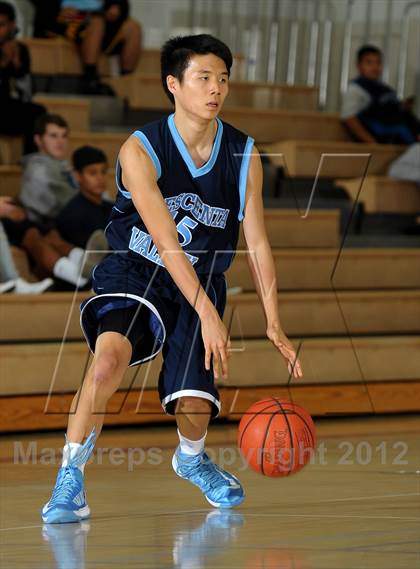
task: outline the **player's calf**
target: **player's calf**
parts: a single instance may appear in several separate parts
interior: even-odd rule
[[[200,488],[209,503],[216,507],[229,508],[239,505],[245,498],[243,489],[238,479],[212,462],[204,450],[206,431],[211,412],[211,407],[209,401],[200,397],[184,397],[178,402],[177,411],[178,434],[180,439],[180,445],[176,450],[172,460],[172,465],[177,475],[191,482]],[[186,432],[191,439],[185,436]]]

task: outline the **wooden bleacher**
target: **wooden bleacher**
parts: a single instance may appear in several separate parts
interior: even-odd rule
[[[69,97],[65,96],[54,96],[37,94],[34,98],[34,102],[44,105],[49,113],[61,115],[67,122],[71,130],[88,133],[90,126],[90,101],[86,98],[74,96]],[[0,165],[15,165],[20,162],[22,154],[22,139],[18,136],[12,136],[0,135]]]
[[[271,247],[275,248],[296,247],[337,247],[339,240],[339,230],[340,212],[337,210],[324,210],[320,209],[312,210],[306,218],[300,216],[296,210],[292,209],[266,209],[264,213],[265,224]],[[246,243],[241,229],[238,244],[238,249],[244,249]]]
[[[367,394],[372,398],[375,412],[417,411],[418,407],[419,384],[416,380],[419,376],[419,361],[416,357],[420,348],[420,336],[372,336],[351,339],[325,338],[321,339],[301,338],[300,357],[306,375],[298,382],[293,382],[290,389],[286,388],[288,378],[283,365],[279,365],[279,357],[268,340],[248,340],[244,346],[233,343],[229,379],[218,382],[223,401],[222,416],[228,418],[247,408],[254,398],[276,394],[297,401],[313,414],[322,415],[331,411],[352,413],[373,412]],[[0,418],[0,431],[63,427],[72,397],[70,393],[75,392],[80,385],[88,354],[86,343],[67,343],[60,357],[56,375],[54,373],[58,356],[58,345],[54,343],[17,345],[12,348],[0,345],[0,352],[7,377],[20,377],[20,382],[2,382],[0,397],[6,397],[9,404]],[[155,412],[160,410],[156,392],[161,359],[159,355],[154,361],[143,367],[133,383],[134,370],[128,370],[122,384],[123,390],[114,396],[111,407],[117,410],[130,385],[130,398],[136,404],[141,396],[147,407],[152,404]],[[114,418],[120,423],[152,421],[150,417],[134,413],[133,403]],[[52,416],[43,412],[48,391],[52,400],[48,410],[59,414]],[[235,407],[227,404],[234,397],[239,398]],[[162,415],[156,415],[153,420],[163,420]],[[16,403],[23,401],[26,405],[18,407]],[[115,421],[111,414],[111,424]]]
[[[0,196],[5,196],[16,197],[20,191],[22,172],[22,168],[17,165],[0,165]]]
[[[344,338],[300,338],[294,342],[300,346],[300,357],[305,374],[299,381],[300,385],[339,384],[352,383],[357,378],[372,382],[403,380],[410,381],[420,376],[420,362],[416,356],[420,348],[420,335],[378,336],[372,335],[368,337]],[[5,377],[22,379],[17,383],[15,379],[1,382],[0,396],[46,394],[51,386],[53,393],[64,393],[78,390],[89,353],[85,342],[66,343],[60,356],[61,369],[54,379],[54,368],[57,362],[59,345],[55,341],[39,344],[0,345],[0,354],[4,367]],[[278,356],[269,340],[250,339],[243,342],[233,341],[229,378],[219,380],[219,385],[229,387],[275,386],[287,384],[288,375],[286,366],[279,365]],[[136,390],[143,385],[146,389],[156,388],[162,360],[159,356],[146,366],[150,370],[143,369],[133,386]],[[122,387],[126,390],[132,382],[134,369],[127,371]],[[359,361],[363,377],[357,364],[356,355]],[[29,358],[31,362],[30,369],[27,364]]]
[[[20,190],[22,174],[22,170],[21,166],[15,165],[0,165],[0,196],[7,196],[16,197]],[[107,189],[110,196],[115,196],[115,170],[113,164],[111,164],[108,170]]]
[[[286,167],[286,173],[290,176],[315,177],[316,173],[321,177],[344,178],[353,178],[362,176],[370,156],[367,175],[384,175],[392,161],[396,159],[407,147],[400,145],[390,145],[363,143],[316,140],[285,140],[271,144],[261,145],[260,152],[267,153],[269,160],[278,167]],[[318,171],[322,158],[322,167]]]
[[[29,49],[31,60],[31,68],[33,74],[46,75],[52,76],[62,74],[82,74],[82,69],[81,60],[73,43],[61,38],[51,39],[29,38],[22,38],[21,40]],[[102,56],[98,68],[100,75],[108,75],[110,71],[109,58]]]
[[[282,319],[286,332],[300,348],[299,356],[305,371],[305,377],[289,389],[284,388],[288,378],[276,352],[268,341],[252,339],[264,335],[264,321],[255,294],[251,293],[230,297],[225,319],[229,322],[231,310],[235,310],[232,332],[234,352],[230,362],[230,378],[220,382],[224,418],[234,418],[254,400],[270,395],[292,398],[314,414],[325,414],[333,410],[341,413],[372,412],[372,402],[376,412],[417,411],[418,407],[420,364],[418,356],[420,339],[418,335],[419,277],[419,253],[415,250],[345,250],[340,260],[340,266],[344,265],[344,271],[335,286],[340,289],[337,297],[329,291],[327,282],[313,282],[312,288],[326,288],[322,293],[296,291],[280,294]],[[1,316],[8,325],[0,327],[4,334],[0,351],[6,380],[2,384],[0,395],[8,398],[6,412],[0,421],[0,431],[47,428],[63,428],[73,392],[80,384],[88,354],[87,346],[82,342],[78,318],[78,304],[88,293],[75,297],[68,293],[43,295],[37,298],[8,295],[3,298]],[[111,411],[123,404],[123,411],[109,416],[107,420],[111,425],[169,419],[161,414],[155,388],[160,360],[156,359],[148,373],[147,384],[143,384],[147,368],[142,371],[126,401],[124,389],[114,397]],[[288,283],[285,288],[302,289],[310,285],[309,274],[326,276],[325,255],[332,264],[338,250],[285,250],[275,253],[277,271],[293,277],[293,267],[300,269],[293,283]],[[57,375],[51,384],[64,330],[70,312],[72,316]],[[238,256],[228,276],[231,284],[247,285],[244,280],[232,283],[232,273],[242,274],[242,258]],[[51,388],[50,413],[44,413],[45,393]],[[143,408],[155,414],[134,413],[141,395]],[[128,371],[123,388],[130,386],[133,371]],[[408,290],[391,290],[402,282]],[[369,290],[382,286],[392,289],[387,291]],[[386,332],[387,336],[377,336],[371,332]],[[380,271],[387,276],[380,284]],[[285,266],[285,256],[289,257],[291,264]],[[341,334],[343,337],[331,337],[326,334]],[[359,338],[357,333],[369,333]],[[362,286],[365,290],[353,290]],[[17,339],[19,344],[10,344]]]
[[[73,96],[69,97],[65,96],[49,95],[43,95],[39,94],[34,97],[34,102],[44,105],[47,109],[49,113],[61,115],[66,120],[69,125],[70,130],[81,131],[89,131],[90,127],[90,101],[86,98]]]
[[[223,418],[236,419],[254,401],[271,395],[292,399],[313,414],[420,411],[420,313],[420,252],[415,249],[339,249],[339,210],[312,210],[306,218],[290,210],[266,210],[265,221],[274,256],[278,281],[280,317],[286,333],[298,349],[305,375],[302,379],[289,381],[286,364],[265,336],[265,318],[246,264],[246,256],[239,251],[227,277],[230,286],[241,287],[244,292],[229,296],[224,321],[232,323],[233,352],[228,380],[219,380]],[[79,324],[79,302],[91,293],[48,293],[39,296],[3,295],[0,299],[0,351],[1,365],[0,401],[6,404],[0,418],[0,431],[63,428],[74,392],[81,383],[89,355]],[[223,119],[253,136],[276,165],[283,166],[286,158],[288,175],[315,177],[322,153],[347,154],[346,158],[325,159],[320,175],[338,178],[354,196],[355,178],[363,173],[366,159],[349,154],[372,154],[367,183],[370,208],[394,207],[383,197],[397,191],[399,198],[413,195],[412,190],[375,177],[385,174],[388,164],[405,149],[399,146],[352,144],[336,113],[316,113],[316,89],[291,88],[280,85],[239,83],[231,82],[231,98],[222,114]],[[156,390],[160,361],[160,356],[149,366],[142,366],[131,391],[127,392],[136,370],[128,369],[121,389],[111,400],[106,424],[123,424],[173,420],[162,413]],[[110,164],[110,188],[115,192],[112,167],[120,147],[129,133],[89,133],[89,106],[84,102],[52,96],[47,102],[49,109],[69,117],[72,129],[69,152],[85,143],[104,148]],[[158,90],[159,50],[145,50],[136,77],[110,79],[120,95],[128,98],[133,109],[169,109],[163,91]],[[55,51],[50,40],[27,40],[32,56],[34,72],[43,75],[80,73],[80,61],[73,45],[63,40],[54,40]],[[17,195],[21,173],[17,164],[21,154],[20,139],[0,138],[0,195]],[[110,75],[110,60],[102,57],[100,73]],[[240,78],[242,61],[239,57],[235,64],[234,77]],[[51,390],[49,406],[45,413],[46,394]],[[339,260],[332,281],[331,274],[338,256]],[[244,248],[244,239],[241,233],[239,249]],[[140,396],[142,403],[140,413],[136,412]],[[378,193],[386,185],[388,194]]]
[[[354,201],[358,198],[358,202],[363,202],[367,213],[420,213],[420,189],[415,183],[402,181],[386,176],[367,176],[363,181],[361,178],[343,179],[336,179],[336,184],[344,188]]]
[[[223,108],[220,115],[222,119],[253,137],[257,143],[271,143],[284,140],[310,141],[349,141],[350,139],[347,131],[343,126],[337,113],[331,113],[311,111],[293,111],[278,109],[252,109],[252,116],[249,109],[241,107]]]
[[[31,38],[24,38],[21,40],[28,48],[30,53],[32,64],[32,73],[42,75],[76,75],[82,73],[82,67],[79,55],[75,44],[62,38],[47,39]],[[160,49],[143,49],[136,73],[155,74],[160,72]],[[244,68],[245,60],[239,53],[234,56],[234,61],[232,69],[232,77],[236,79],[243,78],[245,70]],[[103,76],[109,76],[111,72],[110,57],[102,56],[98,67],[99,73]]]
[[[263,335],[264,328],[251,326],[241,330],[241,338],[232,341],[233,350],[229,378],[218,383],[223,405],[222,417],[235,419],[252,401],[273,395],[292,399],[303,406],[312,414],[390,412],[419,410],[420,383],[419,334],[406,333],[407,325],[403,315],[415,311],[419,304],[419,293],[410,307],[407,297],[398,293],[390,293],[381,305],[366,296],[354,293],[351,311],[356,311],[355,320],[364,320],[370,335],[358,337],[351,332],[351,337],[306,337],[307,322],[313,320],[316,310],[323,322],[331,309],[339,310],[331,303],[326,315],[321,308],[318,295],[310,311],[302,304],[297,312],[296,305],[288,311],[283,311],[285,330],[298,349],[305,375],[299,382],[293,381],[289,389],[286,367],[268,340],[253,339],[255,334]],[[0,345],[3,379],[0,390],[0,397],[8,402],[0,419],[0,432],[65,427],[72,395],[81,383],[89,355],[85,342],[80,341],[80,329],[78,323],[78,306],[74,306],[74,324],[69,329],[79,336],[79,341],[61,341],[72,295],[67,293],[56,293],[39,297],[18,299],[25,314],[25,321],[33,324],[25,327],[29,335],[37,322],[36,344],[30,338],[22,344],[22,326],[19,330],[19,344],[8,343]],[[119,392],[112,398],[107,419],[109,425],[169,420],[161,414],[156,388],[161,360],[160,356],[149,365],[143,366],[133,384],[135,370],[128,370]],[[395,307],[404,305],[406,309],[401,316],[397,334],[375,335],[372,331],[382,309],[388,304],[388,326],[391,321],[394,329],[398,327],[393,319]],[[48,318],[53,326],[43,328],[48,341],[40,344],[39,316],[44,323]],[[8,313],[7,306],[17,298],[10,294],[3,305],[2,318]],[[289,305],[292,298],[283,292],[282,299],[283,309]],[[242,300],[231,296],[228,308],[240,304]],[[243,313],[243,322],[249,322],[251,314]],[[47,414],[45,408],[48,391],[50,396]],[[379,317],[386,325],[387,315]],[[135,411],[141,398],[140,413]],[[54,326],[59,316],[62,325]],[[371,310],[366,313],[365,306],[370,306]]]
[[[247,107],[247,109],[286,109],[292,111],[316,111],[318,107],[318,88],[304,85],[270,84],[272,83],[239,81],[231,80],[229,84],[229,94],[225,101],[225,108],[236,107]],[[161,78],[159,74],[137,74],[108,78],[105,82],[110,85],[118,96],[127,99],[129,105],[132,109],[143,110],[172,110],[173,106],[162,88]]]
[[[77,148],[83,145],[90,145],[100,147],[106,155],[110,166],[114,166],[119,151],[122,144],[128,137],[130,133],[91,132],[75,131],[71,131],[69,138],[69,156]],[[20,137],[4,137],[0,136],[0,164],[7,165],[15,165],[20,162],[22,155],[22,146]]]
[[[344,156],[324,156],[323,165],[319,175],[323,177],[358,177],[363,174],[369,155],[371,156],[368,172],[371,175],[385,175],[389,164],[405,150],[405,146],[358,143],[342,141],[328,130],[328,118],[321,113],[294,113],[286,111],[271,111],[272,117],[261,110],[254,115],[255,121],[250,121],[248,110],[228,109],[222,113],[222,118],[238,128],[242,128],[254,136],[261,152],[266,153],[273,164],[284,168],[286,162],[288,174],[292,176],[315,176],[322,154],[339,154]],[[110,164],[114,163],[121,145],[128,136],[130,132],[94,132],[72,131],[70,135],[70,145],[72,150],[78,146],[85,144],[101,146],[109,158]],[[16,137],[0,137],[0,164],[17,164],[21,156],[21,140]],[[264,135],[260,132],[263,128],[262,113],[272,126],[278,121],[279,127],[276,131],[278,143],[264,144]],[[323,134],[324,140],[311,140],[317,135],[312,120],[317,123]],[[297,139],[281,140],[282,137],[290,137],[291,131]],[[248,123],[248,129],[240,123],[246,119]],[[299,130],[298,122],[302,120],[302,130]]]
[[[330,275],[338,253],[338,246],[290,249],[287,242],[281,242],[284,220],[280,212],[273,212],[272,221],[267,223],[270,240],[284,248],[273,250],[278,275],[280,313],[285,331],[298,349],[305,376],[289,388],[286,367],[270,343],[265,339],[265,320],[250,277],[244,266],[245,256],[238,254],[227,276],[230,286],[242,286],[247,292],[229,297],[225,315],[225,323],[232,322],[231,333],[234,351],[230,361],[229,380],[218,382],[223,405],[222,417],[236,420],[252,401],[271,395],[293,399],[315,416],[330,413],[370,413],[373,405],[376,412],[419,411],[420,367],[419,351],[420,251],[413,249],[342,249],[333,282]],[[0,397],[7,397],[7,408],[0,421],[0,431],[51,428],[64,428],[72,394],[80,384],[89,355],[79,324],[79,302],[91,293],[47,293],[38,297],[6,295],[1,298],[0,349],[4,378],[0,390]],[[135,370],[128,370],[121,389],[112,399],[108,424],[122,424],[169,420],[161,411],[156,391],[160,357],[150,367],[144,366],[127,396]],[[313,239],[308,217],[299,232]],[[46,394],[50,389],[49,412],[45,413]],[[136,411],[141,396],[141,413]],[[60,360],[54,375],[61,346]],[[66,342],[61,342],[66,329]]]
[[[21,137],[9,136],[4,135],[0,135],[0,164],[16,164],[20,161],[22,154],[22,150],[23,146]]]
[[[282,292],[279,296],[279,303],[283,326],[287,333],[294,337],[304,335],[313,337],[387,333],[398,334],[415,333],[419,328],[420,290],[406,290],[358,290]],[[76,304],[72,305],[73,293],[46,293],[36,298],[11,295],[2,300],[2,314],[3,324],[0,336],[1,341],[21,340],[49,340],[63,337],[68,317],[70,318],[67,338],[73,340],[83,338],[78,321],[79,316],[78,303],[89,295],[83,294],[75,298]],[[230,332],[232,338],[236,339],[264,337],[266,328],[265,318],[258,297],[254,291],[229,296],[225,314],[226,325],[232,321]]]
[[[340,250],[336,248],[312,248],[304,247],[295,249],[285,248],[286,249],[274,248],[273,253],[277,275],[278,287],[280,291],[298,290],[303,291],[313,290],[322,291],[342,290],[349,289],[353,290],[392,289],[420,289],[420,251],[415,248],[344,248]],[[232,265],[226,275],[229,287],[240,287],[245,291],[254,291],[254,284],[248,269],[248,254],[238,252]],[[332,273],[337,259],[339,259],[333,277]]]
[[[125,132],[121,133],[105,132],[90,132],[88,133],[75,131],[70,133],[69,140],[69,156],[79,147],[86,144],[101,148],[107,157],[108,162],[111,168],[114,168],[119,151],[124,142],[130,134]]]

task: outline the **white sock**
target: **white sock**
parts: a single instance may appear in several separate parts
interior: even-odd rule
[[[68,257],[61,257],[55,264],[53,270],[54,276],[78,286],[83,286],[87,283],[87,279],[79,276],[80,272],[80,267],[71,262]]]
[[[67,257],[72,263],[79,267],[81,267],[84,258],[85,250],[81,248],[77,247],[74,247],[70,252]]]
[[[205,442],[207,431],[201,439],[194,441],[190,440],[185,437],[180,433],[179,429],[177,429],[178,434],[180,442],[180,449],[182,453],[190,455],[197,455],[201,453],[204,449]]]
[[[82,444],[77,443],[73,443],[69,442],[71,443],[66,443],[64,447],[63,448],[63,455],[62,466],[64,467],[68,465],[69,461],[71,461],[75,456],[79,450],[82,446]],[[82,464],[78,466],[79,470],[83,473],[84,471],[85,463]]]

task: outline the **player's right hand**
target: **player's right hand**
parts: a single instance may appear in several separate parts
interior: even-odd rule
[[[228,358],[230,354],[231,343],[229,337],[228,332],[216,309],[214,308],[201,317],[201,329],[203,341],[205,349],[205,369],[209,371],[212,362],[215,380],[220,377],[220,371],[223,378],[227,380],[228,374]]]

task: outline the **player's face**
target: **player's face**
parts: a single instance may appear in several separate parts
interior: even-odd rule
[[[372,53],[367,53],[362,59],[358,66],[359,71],[362,76],[372,80],[380,80],[382,73],[382,60],[379,54]]]
[[[212,119],[219,113],[222,107],[224,100],[228,93],[228,74],[226,66],[223,60],[212,54],[193,56],[190,60],[189,64],[184,73],[182,84],[175,77],[172,83],[175,89],[173,92],[177,104],[181,105],[184,109],[201,118]]]
[[[68,129],[54,124],[47,124],[46,131],[43,136],[36,135],[35,140],[40,152],[46,154],[55,159],[64,159],[67,152],[68,142]]]
[[[107,164],[101,163],[94,163],[83,168],[82,172],[77,173],[80,189],[84,193],[95,197],[99,197],[106,191],[107,183]]]

